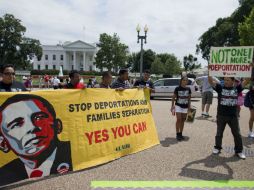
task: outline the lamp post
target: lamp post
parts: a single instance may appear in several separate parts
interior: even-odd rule
[[[144,36],[140,35],[139,34],[141,29],[139,25],[138,25],[136,29],[137,33],[138,33],[137,38],[138,39],[137,42],[138,44],[140,39],[141,41],[141,47],[140,62],[140,78],[142,77],[143,67],[143,39],[145,44],[147,43],[146,41],[148,28],[147,25],[145,25],[144,30],[145,34]]]

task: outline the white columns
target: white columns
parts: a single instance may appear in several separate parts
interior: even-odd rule
[[[86,52],[83,52],[83,71],[87,70],[86,69]]]
[[[74,51],[73,54],[73,70],[76,70],[76,51]]]
[[[67,56],[67,52],[65,50],[63,57],[64,55],[63,60],[64,58],[63,67],[64,67],[63,70],[69,69],[68,68]]]

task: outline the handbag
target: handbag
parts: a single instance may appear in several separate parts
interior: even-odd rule
[[[191,107],[188,113],[187,112],[186,122],[192,122],[190,123],[194,122],[196,111],[196,107],[192,106]]]

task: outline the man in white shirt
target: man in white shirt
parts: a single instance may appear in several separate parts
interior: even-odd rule
[[[202,98],[202,117],[207,118],[209,117],[209,113],[210,105],[212,104],[213,98],[213,89],[211,85],[209,84],[208,80],[208,76],[201,76],[203,77],[198,77],[196,80],[196,81],[199,85],[201,82]],[[213,80],[217,83],[221,82],[217,79],[218,78],[213,77]]]
[[[60,80],[55,76],[53,80],[53,87],[54,89],[58,89],[59,88]]]

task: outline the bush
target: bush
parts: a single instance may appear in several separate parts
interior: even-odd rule
[[[32,70],[31,73],[31,75],[46,75],[44,74],[51,75],[57,75],[59,74],[59,70]],[[102,74],[102,72],[92,71],[79,71],[80,75],[98,76],[101,76]],[[63,70],[63,75],[68,75],[70,71],[66,70]],[[117,74],[112,72],[112,75],[117,75]]]

